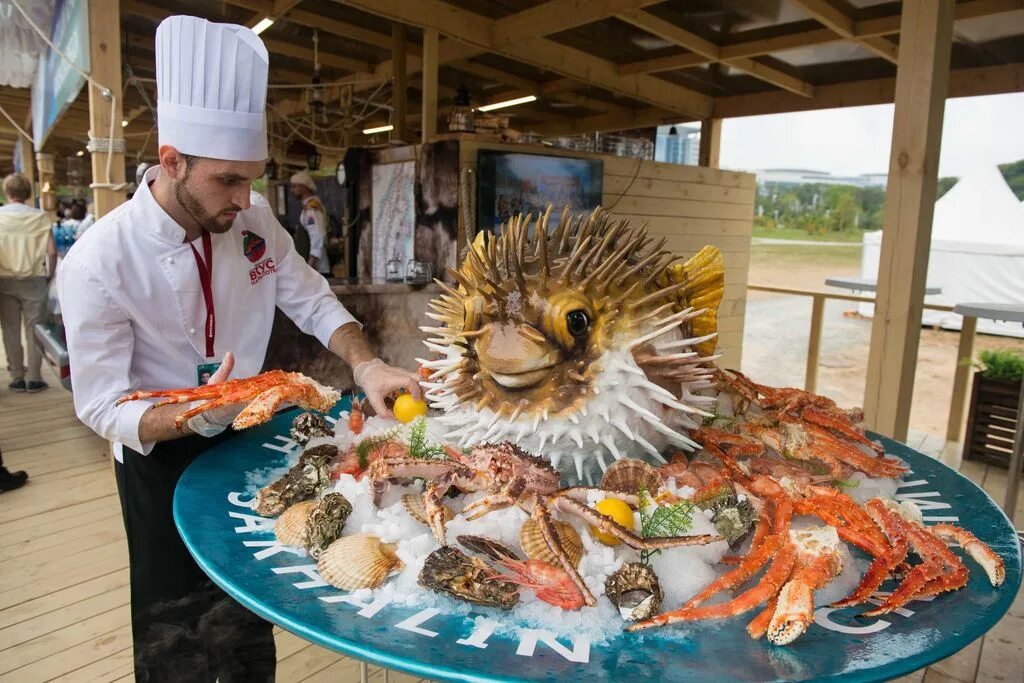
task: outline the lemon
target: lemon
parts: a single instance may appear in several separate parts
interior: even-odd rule
[[[427,413],[427,405],[425,401],[415,399],[411,394],[402,394],[394,401],[393,412],[396,419],[403,423],[408,423]]]
[[[635,529],[633,510],[624,502],[614,498],[606,498],[595,504],[594,509],[629,530]],[[619,545],[621,541],[616,537],[591,527],[591,534],[600,542],[609,546]]]

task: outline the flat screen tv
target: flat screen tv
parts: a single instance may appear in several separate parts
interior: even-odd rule
[[[480,150],[478,154],[477,189],[477,229],[498,234],[501,225],[517,214],[541,214],[549,204],[553,206],[553,214],[558,215],[567,203],[574,214],[588,212],[598,207],[602,200],[603,164],[601,160],[486,150]]]

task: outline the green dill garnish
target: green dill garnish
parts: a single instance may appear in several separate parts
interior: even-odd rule
[[[356,453],[359,460],[359,465],[361,469],[367,469],[369,462],[369,456],[374,450],[395,439],[402,429],[399,425],[393,428],[381,433],[365,439],[358,444],[356,448]]]
[[[692,526],[692,516],[695,506],[689,501],[684,500],[669,506],[651,506],[652,499],[646,488],[641,487],[638,492],[638,508],[641,524],[640,534],[643,538],[680,536],[688,532]],[[640,562],[648,565],[650,557],[661,552],[661,550],[641,550]]]
[[[411,457],[423,459],[441,459],[447,457],[444,447],[438,444],[428,442],[427,437],[427,423],[425,417],[420,417],[413,424],[410,431],[409,440],[409,453]]]
[[[859,485],[860,481],[855,479],[845,480],[838,480],[838,479],[831,482],[833,487],[842,490],[847,490],[855,488]]]

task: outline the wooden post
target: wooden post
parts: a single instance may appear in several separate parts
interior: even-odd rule
[[[94,188],[94,215],[99,218],[126,201],[125,180],[125,165],[123,147],[122,110],[121,45],[119,0],[110,1],[89,3],[89,36],[91,75],[94,80],[102,85],[108,92],[89,84],[90,129],[93,138],[98,139],[100,147],[91,153],[93,183],[109,183],[122,185],[121,189],[103,188]],[[108,151],[107,141],[111,136],[111,120],[113,120],[113,152]],[[112,108],[110,96],[111,92],[117,98]],[[109,180],[107,176],[108,155],[112,156],[109,166]]]
[[[422,81],[422,94],[421,140],[424,144],[437,135],[438,73],[438,45],[439,37],[437,29],[424,29],[423,40]]]
[[[864,405],[866,423],[869,428],[903,442],[907,435],[917,359],[936,190],[938,161],[949,70],[954,0],[905,0],[902,6],[899,59],[896,83],[894,120],[875,313],[873,320]]]
[[[967,392],[972,374],[971,363],[973,355],[973,347],[975,339],[977,321],[976,317],[964,316],[960,336],[957,354],[957,364],[955,369],[953,390],[947,427],[946,440],[954,442],[960,441],[961,427],[963,420],[967,397]]]
[[[814,294],[812,300],[812,308],[809,339],[807,363],[805,379],[805,391],[816,393],[816,388],[824,314],[825,297],[820,294]]]
[[[719,168],[719,161],[721,138],[722,118],[710,118],[702,120],[699,151],[699,165],[704,167]]]
[[[393,43],[392,52],[393,74],[393,126],[392,139],[409,142],[407,127],[407,103],[406,30],[405,25],[397,22],[393,25],[392,32]]]
[[[44,211],[49,213],[51,217],[55,217],[56,203],[54,179],[55,168],[54,155],[40,152],[35,155],[35,160],[37,165],[39,188],[39,208]]]
[[[22,168],[22,173],[29,182],[31,189],[31,194],[28,204],[34,205],[37,194],[35,183],[35,158],[33,150],[33,141],[21,135],[18,138]]]

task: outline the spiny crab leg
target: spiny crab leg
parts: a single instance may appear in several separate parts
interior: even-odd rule
[[[632,632],[683,622],[695,621],[705,619],[717,619],[728,618],[748,611],[768,601],[778,593],[792,572],[796,557],[796,551],[791,543],[785,543],[776,555],[764,576],[758,584],[730,601],[723,603],[676,610],[661,614],[628,626],[625,631]]]
[[[552,508],[561,512],[575,515],[601,531],[618,539],[633,549],[642,550],[651,550],[664,549],[688,545],[703,545],[722,540],[722,536],[710,534],[672,537],[641,537],[615,522],[611,518],[600,513],[572,498],[555,495],[550,500]]]
[[[838,552],[825,552],[813,558],[794,572],[792,577],[783,587],[778,597],[777,606],[767,629],[768,638],[774,645],[788,645],[805,632],[808,626],[813,620],[814,605],[813,600],[814,591],[826,585],[841,571],[842,565]]]
[[[548,510],[543,498],[540,494],[535,493],[533,499],[533,509],[531,516],[539,526],[546,544],[556,558],[559,564],[572,580],[573,584],[579,589],[587,606],[596,606],[596,600],[576,568],[574,564],[566,554],[559,540]]]
[[[954,541],[960,545],[971,558],[981,566],[986,573],[992,586],[999,587],[1005,580],[1005,565],[1003,559],[995,553],[992,549],[966,530],[947,523],[939,523],[928,528],[931,532],[945,542]]]
[[[893,543],[889,552],[876,556],[857,587],[845,598],[831,605],[838,608],[856,605],[868,599],[881,585],[893,570],[905,560],[909,547],[908,541],[902,537],[898,537]]]
[[[765,538],[759,546],[752,546],[751,551],[739,561],[737,567],[721,576],[684,604],[683,608],[691,608],[700,605],[721,592],[732,589],[746,582],[755,573],[766,564],[779,548],[784,539],[777,535],[772,535]]]

